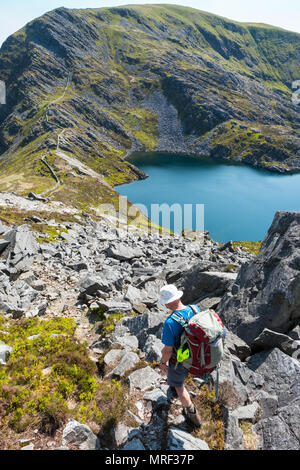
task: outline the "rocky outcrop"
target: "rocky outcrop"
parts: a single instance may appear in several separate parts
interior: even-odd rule
[[[2,235],[4,244],[7,243],[4,247],[2,242],[1,258],[7,263],[8,267],[13,269],[17,273],[28,270],[31,266],[38,249],[38,244],[28,226],[25,225],[9,230]]]
[[[252,262],[243,264],[233,285],[230,292],[225,294],[219,306],[218,311],[230,329],[249,344],[252,344],[265,328],[280,333],[289,333],[300,321],[300,217],[299,213],[279,211],[275,215],[273,221],[263,242],[258,256]]]

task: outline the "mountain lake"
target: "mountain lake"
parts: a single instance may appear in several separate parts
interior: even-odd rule
[[[139,153],[131,156],[129,161],[148,175],[148,178],[130,183],[116,186],[116,190],[137,206],[155,223],[178,233],[184,228],[209,230],[210,235],[215,241],[224,243],[230,240],[237,241],[260,241],[264,238],[277,210],[300,211],[300,174],[282,174],[262,169],[258,169],[245,165],[220,162],[209,158],[200,158],[167,154],[151,153]],[[166,203],[170,209],[171,217],[164,217],[159,209]],[[171,210],[176,206],[176,213]]]

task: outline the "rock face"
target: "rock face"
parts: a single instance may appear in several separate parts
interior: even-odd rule
[[[275,214],[273,222],[263,242],[259,253],[255,260],[242,266],[230,293],[225,294],[218,308],[218,312],[222,317],[229,329],[238,335],[250,345],[265,328],[281,333],[286,333],[294,327],[300,320],[300,213],[279,211]]]

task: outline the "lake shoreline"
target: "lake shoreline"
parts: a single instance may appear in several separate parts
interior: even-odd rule
[[[119,193],[129,199],[134,205],[143,204],[149,207],[153,204],[171,203],[175,201],[181,204],[204,204],[207,217],[205,229],[210,231],[214,240],[224,243],[230,240],[251,240],[257,243],[264,238],[265,232],[253,229],[255,225],[267,226],[271,221],[276,210],[300,210],[300,205],[296,207],[297,200],[300,200],[300,192],[297,187],[293,195],[295,177],[300,182],[300,172],[282,173],[265,168],[259,168],[248,164],[240,163],[212,157],[162,152],[135,152],[130,155],[129,162],[147,176],[131,182],[118,185],[113,188]],[[189,199],[184,198],[182,189],[177,193],[173,191],[172,186],[182,186],[181,177],[176,174],[177,170],[184,177],[192,195]],[[261,214],[266,199],[266,220]],[[166,185],[170,185],[172,196],[170,201]],[[234,236],[233,225],[240,225]],[[204,188],[204,193],[198,191],[197,184]],[[253,220],[250,225],[247,215]],[[193,226],[182,226],[186,228],[193,229]],[[143,181],[142,188],[136,188]],[[227,218],[222,214],[222,210],[227,214]],[[226,207],[225,198],[229,199]],[[229,193],[225,188],[231,188]],[[289,176],[288,183],[285,177]],[[155,223],[161,225],[156,219]],[[211,196],[215,192],[217,196]]]

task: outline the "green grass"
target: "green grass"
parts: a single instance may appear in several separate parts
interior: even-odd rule
[[[0,340],[9,345],[13,348],[6,365],[0,368],[0,431],[3,438],[0,448],[5,449],[9,448],[18,449],[20,445],[19,440],[22,433],[38,429],[40,433],[54,436],[57,430],[61,428],[70,417],[105,430],[116,424],[121,419],[129,405],[127,387],[116,380],[101,380],[97,373],[97,365],[90,359],[88,349],[77,341],[74,336],[76,325],[74,319],[61,317],[50,320],[31,319],[11,320],[0,315]],[[8,440],[3,436],[10,436]]]
[[[262,242],[262,241],[257,242],[241,241],[233,241],[233,245],[235,249],[238,247],[242,249],[242,250],[256,255],[259,253]]]

